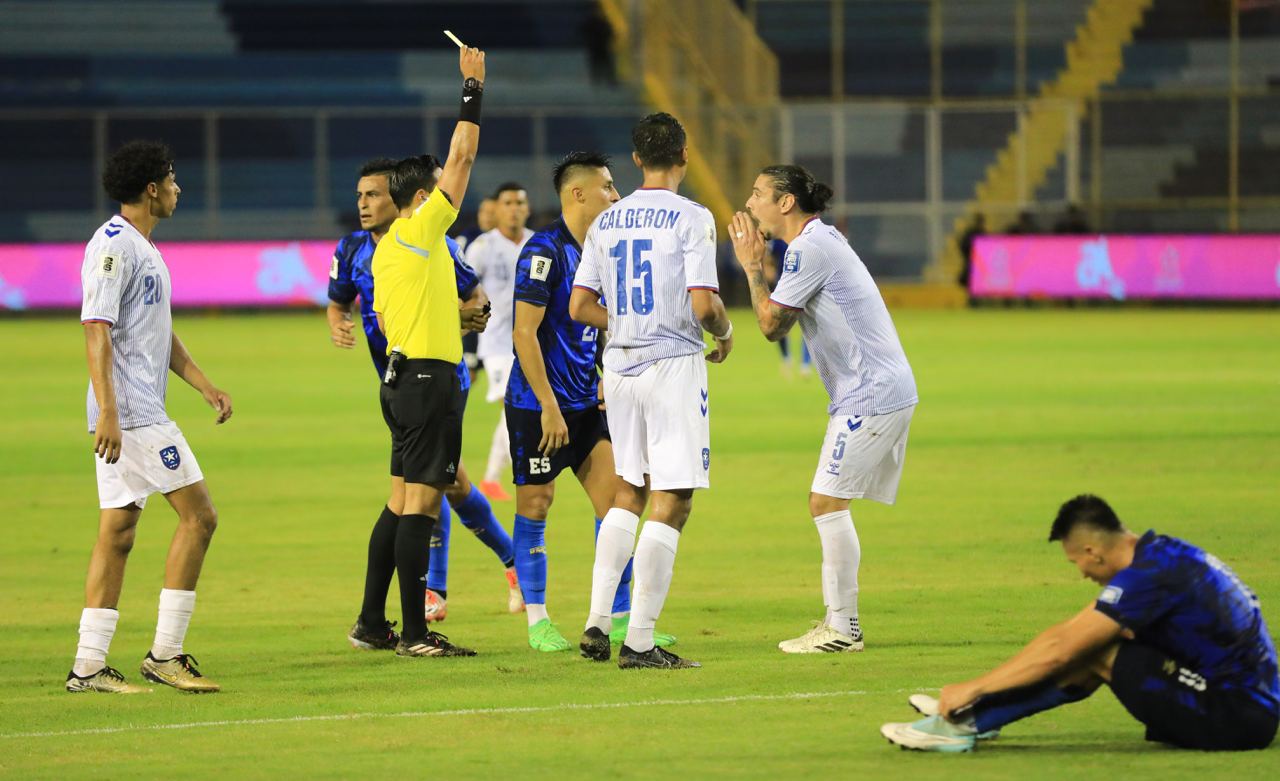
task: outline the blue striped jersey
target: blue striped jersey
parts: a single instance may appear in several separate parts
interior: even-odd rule
[[[548,379],[561,410],[581,410],[597,405],[598,372],[596,367],[597,333],[596,328],[573,321],[569,314],[569,301],[576,271],[580,262],[580,248],[561,217],[556,222],[536,233],[525,243],[515,267],[514,300],[544,308],[544,315],[537,331],[537,337]],[[540,411],[542,407],[527,380],[517,355],[509,376],[505,402],[518,409]]]
[[[889,312],[872,277],[841,232],[815,217],[809,221],[785,251],[780,277],[771,299],[775,304],[799,312],[799,324],[817,370],[830,398],[829,415],[881,415],[919,403],[914,377]]]
[[[101,321],[111,325],[112,376],[120,427],[126,430],[168,421],[165,403],[173,334],[170,306],[170,276],[159,249],[123,217],[116,215],[96,231],[86,246],[82,268],[82,322]],[[100,411],[90,380],[86,403],[89,432],[95,431]]]
[[[608,312],[609,332],[603,360],[605,368],[622,375],[638,375],[656,361],[703,352],[703,330],[693,312],[690,289],[718,290],[716,263],[716,231],[712,214],[704,207],[669,190],[641,188],[611,206],[597,218],[587,234],[574,285],[598,293]]]

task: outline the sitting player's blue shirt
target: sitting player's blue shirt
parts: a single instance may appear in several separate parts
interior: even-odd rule
[[[369,231],[360,230],[347,235],[338,243],[331,268],[328,295],[331,301],[344,305],[349,304],[359,296],[362,322],[373,363],[380,379],[384,375],[387,365],[387,339],[379,328],[373,308],[374,284],[371,263],[376,245]],[[446,236],[446,242],[453,260],[459,298],[465,300],[471,296],[478,284],[478,279],[474,271],[465,262],[458,244]],[[460,363],[457,371],[463,392],[470,388],[470,376],[464,363]]]
[[[536,233],[526,242],[517,260],[513,299],[545,308],[544,318],[538,328],[537,337],[546,366],[546,374],[561,409],[568,411],[585,409],[598,404],[597,394],[598,376],[596,367],[597,329],[576,322],[569,316],[569,303],[575,275],[580,261],[581,249],[561,217],[556,222]],[[518,409],[540,411],[541,407],[523,372],[518,355],[510,372],[505,402]]]
[[[1096,609],[1134,632],[1138,642],[1155,648],[1189,667],[1216,686],[1243,691],[1274,714],[1280,714],[1280,681],[1277,674],[1277,653],[1262,615],[1258,598],[1222,561],[1189,543],[1149,531],[1138,541],[1132,565],[1113,576],[1097,600]]]

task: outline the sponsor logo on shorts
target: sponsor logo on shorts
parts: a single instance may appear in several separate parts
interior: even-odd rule
[[[710,460],[710,448],[702,448],[702,460],[703,466],[705,471],[709,470]]]
[[[532,555],[542,554],[545,555],[547,551],[545,546],[536,546],[529,549],[529,554]]]
[[[708,413],[708,404],[709,394],[707,390],[704,389],[700,391],[702,401],[700,408],[702,416],[706,417]]]
[[[831,461],[828,465],[827,470],[828,474],[835,476],[840,476],[841,464],[839,461]]]
[[[1113,605],[1118,603],[1123,594],[1123,589],[1115,586],[1107,586],[1100,594],[1098,601]]]
[[[180,456],[176,446],[170,445],[158,451],[164,466],[170,470],[177,470],[181,462]]]
[[[860,418],[851,418],[847,420],[847,426],[850,432],[856,431],[862,426],[863,422]]]

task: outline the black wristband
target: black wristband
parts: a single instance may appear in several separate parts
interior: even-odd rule
[[[459,121],[467,121],[480,126],[481,106],[483,91],[483,84],[474,78],[467,78],[464,82],[460,110]]]

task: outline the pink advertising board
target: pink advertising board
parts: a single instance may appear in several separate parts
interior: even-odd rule
[[[278,307],[323,305],[327,300],[327,286],[336,240],[326,241],[234,242],[160,242],[158,246],[171,274],[172,303],[173,307],[248,306]],[[80,274],[84,256],[84,244],[0,244],[0,310],[79,309],[81,302]]]
[[[1062,298],[1228,300],[1280,300],[1280,235],[1219,236],[1199,235],[1098,235],[1090,236],[985,236],[974,242],[970,291],[975,297],[1010,298]]]

